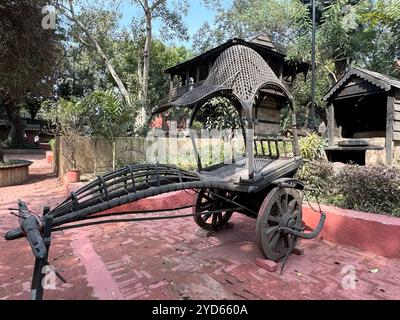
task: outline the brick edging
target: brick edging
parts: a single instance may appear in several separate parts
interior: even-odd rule
[[[322,231],[320,237],[336,243],[352,246],[360,249],[369,251],[382,256],[393,258],[400,258],[400,218],[371,213],[362,212],[323,205],[321,208],[326,214],[326,220]],[[303,220],[307,226],[314,228],[317,224],[319,220],[319,214],[313,211],[309,205],[303,204]],[[317,208],[317,204],[312,204],[313,208]]]

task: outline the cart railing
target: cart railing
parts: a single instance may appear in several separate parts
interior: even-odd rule
[[[255,158],[266,158],[277,159],[283,157],[287,158],[294,156],[293,147],[293,139],[283,136],[258,136],[254,138],[254,152]]]

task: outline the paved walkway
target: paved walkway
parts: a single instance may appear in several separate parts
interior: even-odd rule
[[[157,222],[123,223],[89,227],[57,234],[53,238],[50,261],[68,280],[67,284],[57,283],[57,290],[47,290],[44,298],[61,299],[400,299],[400,260],[381,257],[349,247],[332,244],[320,239],[312,241],[302,241],[301,246],[306,250],[302,256],[291,255],[283,275],[268,272],[255,265],[255,259],[261,257],[255,241],[255,220],[235,214],[232,219],[233,227],[211,237],[204,237],[191,219],[175,220]],[[50,174],[50,167],[41,156],[34,156],[35,164],[31,167],[32,179],[23,186],[0,188],[0,299],[28,299],[33,261],[29,246],[25,240],[6,242],[2,234],[17,224],[16,218],[8,214],[7,208],[15,206],[18,198],[27,201],[32,209],[39,211],[45,205],[54,206],[64,198],[64,190],[58,179]],[[347,282],[346,270],[355,270],[355,282]],[[342,283],[354,284],[355,288],[344,289]]]

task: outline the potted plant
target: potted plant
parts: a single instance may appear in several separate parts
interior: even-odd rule
[[[62,140],[64,149],[61,155],[67,160],[66,179],[68,183],[75,183],[80,181],[81,170],[80,169],[77,160],[77,153],[80,134],[76,132],[71,131],[67,133],[65,132],[62,136]]]
[[[80,182],[81,171],[78,164],[77,156],[79,141],[86,133],[86,125],[87,121],[86,116],[85,109],[80,100],[73,99],[69,101],[67,100],[61,99],[58,101],[49,101],[43,104],[43,112],[45,117],[49,122],[49,126],[48,130],[52,134],[60,137],[60,153],[65,161],[64,165],[65,169],[65,175],[67,182],[72,183]]]
[[[55,145],[56,141],[54,138],[49,141],[50,148],[51,149],[46,151],[46,159],[48,163],[52,163],[53,161],[55,149]]]

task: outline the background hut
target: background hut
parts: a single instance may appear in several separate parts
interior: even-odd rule
[[[352,68],[331,88],[324,98],[328,105],[328,131],[329,145],[325,150],[330,161],[348,162],[352,161],[361,165],[368,164],[372,165],[381,164],[389,165],[400,164],[400,80],[386,75],[359,68]]]

